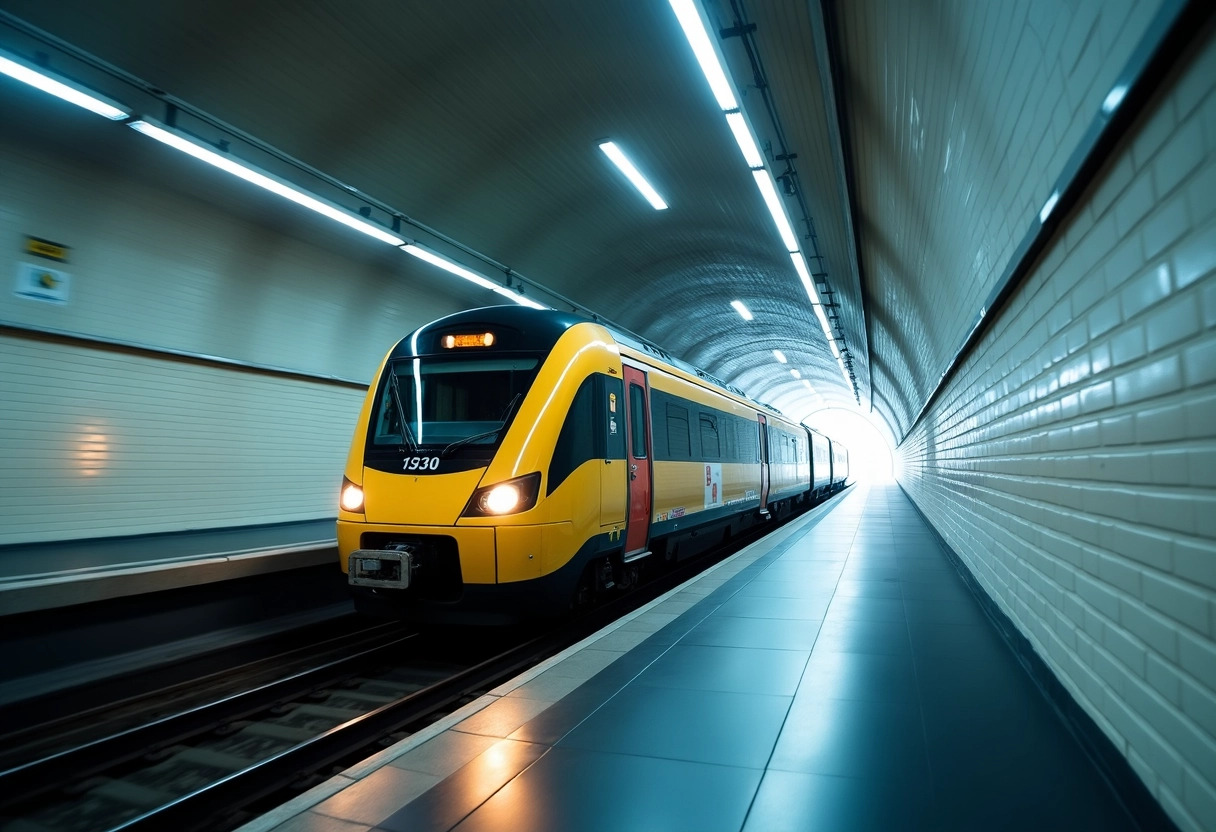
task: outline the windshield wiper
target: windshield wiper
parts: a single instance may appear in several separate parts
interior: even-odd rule
[[[500,421],[500,425],[495,429],[460,439],[446,446],[440,453],[440,458],[446,457],[449,453],[462,446],[478,440],[497,436],[505,427],[515,407],[523,396],[522,392],[516,394],[507,407]]]
[[[408,424],[399,389],[399,382],[395,371],[390,368],[390,390],[397,410],[399,423],[402,429],[402,435],[410,450],[416,453],[419,451],[419,447]]]

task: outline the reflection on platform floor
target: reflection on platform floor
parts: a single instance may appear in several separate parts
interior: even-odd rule
[[[1060,829],[1135,829],[1135,824],[982,611],[928,527],[897,486],[856,487],[707,573],[656,605],[395,747],[245,828],[289,830],[640,830]]]

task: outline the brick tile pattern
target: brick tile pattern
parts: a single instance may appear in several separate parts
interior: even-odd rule
[[[1113,154],[1099,180],[1066,222],[1032,274],[992,325],[942,396],[900,447],[900,483],[1120,751],[1183,830],[1216,829],[1216,95],[1216,38],[1209,34],[1175,77],[1168,80],[1133,133]]]
[[[861,256],[866,273],[873,365],[874,406],[900,437],[906,432],[1054,188],[1055,183],[1162,3],[1158,0],[1115,0],[1099,3],[1004,2],[894,3],[871,0],[837,4],[848,87],[846,96],[854,148]],[[1080,245],[1087,251],[1108,252],[1128,226],[1141,223],[1154,183],[1131,177],[1131,165],[1162,156],[1161,145],[1180,139],[1174,157],[1195,159],[1197,138],[1175,133],[1169,121],[1149,125],[1115,178],[1131,197],[1117,202],[1112,218]],[[1069,344],[1069,308],[1054,308],[1038,322],[1053,337]],[[1168,246],[1168,216],[1154,212],[1161,229],[1144,228],[1137,245]]]

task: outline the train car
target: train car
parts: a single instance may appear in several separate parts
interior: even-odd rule
[[[577,315],[505,305],[462,312],[421,327],[394,346],[382,362],[360,410],[344,474],[337,527],[340,560],[361,611],[424,620],[487,623],[562,612],[604,591],[633,584],[642,565],[682,557],[812,498],[812,434],[774,410],[748,400],[742,393],[644,343]]]
[[[840,442],[832,440],[831,445],[831,491],[838,491],[845,486],[849,473],[849,462],[848,451]]]
[[[812,461],[812,489],[815,497],[823,497],[832,492],[831,459],[831,440],[820,432],[807,428],[810,440]]]

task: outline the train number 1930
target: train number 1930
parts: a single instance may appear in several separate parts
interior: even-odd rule
[[[432,457],[410,457],[404,461],[403,470],[408,471],[435,471],[439,468],[440,459],[437,455]]]

